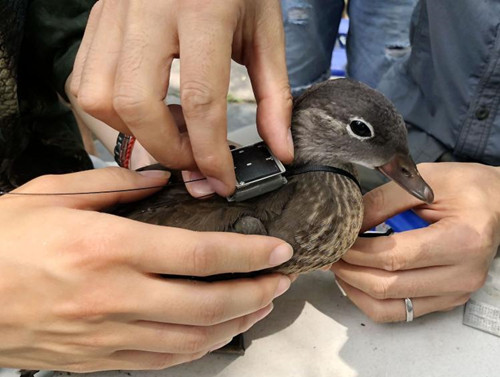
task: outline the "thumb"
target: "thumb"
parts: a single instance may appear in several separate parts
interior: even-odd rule
[[[166,171],[150,171],[136,172],[121,168],[110,167],[108,168],[91,170],[75,173],[59,175],[48,175],[37,178],[14,190],[11,194],[20,194],[32,198],[40,205],[54,205],[89,210],[99,210],[120,203],[132,202],[146,197],[159,190],[167,183],[170,173]]]
[[[418,206],[427,207],[428,205],[424,203],[404,190],[394,182],[389,182],[365,194],[363,198],[364,204],[364,215],[361,233],[381,223],[391,217],[407,210]]]

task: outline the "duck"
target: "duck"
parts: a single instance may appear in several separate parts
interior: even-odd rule
[[[287,183],[274,191],[240,202],[230,202],[224,198],[217,196],[202,200],[191,197],[182,181],[180,172],[173,172],[170,184],[155,194],[138,202],[122,204],[112,209],[111,213],[151,224],[183,228],[195,231],[220,231],[273,236],[285,240],[294,248],[293,258],[281,265],[261,272],[276,272],[289,275],[313,271],[337,262],[351,247],[359,235],[363,218],[363,197],[358,181],[357,165],[378,170],[417,198],[428,203],[433,202],[433,191],[421,176],[409,152],[405,122],[394,106],[384,95],[364,84],[351,79],[344,78],[330,80],[314,85],[294,100],[291,128],[295,151],[294,162],[287,166]]]

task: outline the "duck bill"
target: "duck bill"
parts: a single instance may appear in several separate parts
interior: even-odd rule
[[[434,197],[433,191],[420,175],[414,162],[409,155],[397,154],[386,164],[377,168],[383,174],[400,185],[405,190],[417,198],[429,204],[433,203]]]

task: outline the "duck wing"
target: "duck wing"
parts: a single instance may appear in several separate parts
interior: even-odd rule
[[[249,206],[239,205],[228,206],[227,200],[216,196],[202,200],[193,198],[187,191],[184,186],[167,185],[165,188],[149,197],[136,202],[121,204],[107,211],[116,215],[151,224],[176,227],[197,231],[234,231],[234,225],[241,218],[245,216],[251,216],[255,213]]]
[[[335,262],[347,251],[356,238],[361,226],[363,211],[361,194],[357,186],[348,178],[323,172],[315,172],[305,176],[295,177],[297,184],[295,193],[286,204],[281,215],[272,222],[267,224],[268,234],[285,240],[291,244],[294,249],[294,255],[292,259],[279,267],[277,271],[287,273],[307,272]]]

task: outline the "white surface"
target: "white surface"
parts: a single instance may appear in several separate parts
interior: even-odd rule
[[[245,335],[248,346],[245,356],[232,356],[213,354],[194,362],[162,371],[144,372],[111,372],[91,374],[95,377],[248,377],[259,376],[288,377],[350,377],[354,376],[419,377],[447,376],[460,377],[495,377],[500,375],[500,338],[462,325],[462,306],[451,312],[434,314],[419,318],[411,323],[385,324],[375,324],[369,320],[346,298],[341,295],[334,283],[332,274],[320,271],[302,276],[294,283],[290,291],[275,301],[275,308],[271,315],[255,326]]]
[[[228,140],[235,142],[241,145],[248,145],[256,143],[262,141],[262,140],[258,134],[255,125],[251,123],[251,125],[244,126],[229,133],[228,134]]]

